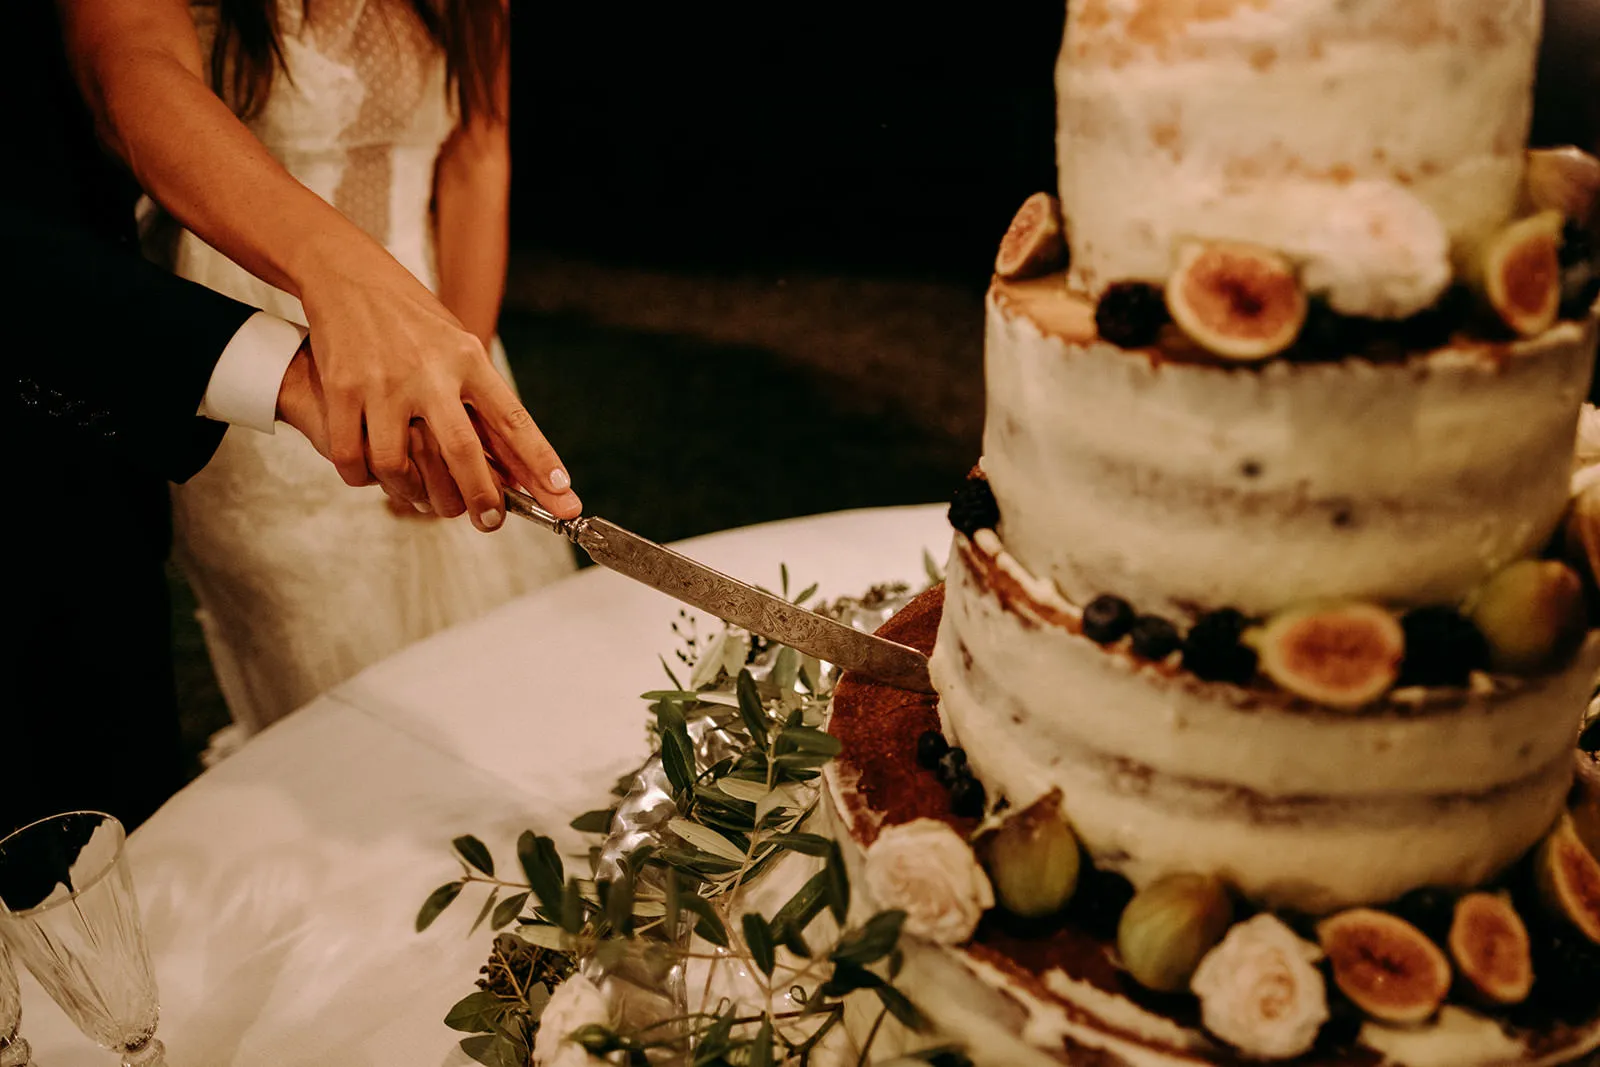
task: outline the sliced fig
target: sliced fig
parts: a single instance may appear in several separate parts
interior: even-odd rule
[[[1448,935],[1448,947],[1459,972],[1477,996],[1496,1004],[1517,1004],[1527,998],[1534,981],[1530,938],[1526,927],[1507,895],[1479,891],[1465,894],[1458,900]]]
[[[1055,197],[1041,191],[1027,198],[1013,219],[1001,242],[995,265],[996,274],[1005,279],[1023,279],[1046,274],[1065,266],[1067,250],[1060,220],[1059,204]]]
[[[1600,863],[1582,842],[1570,817],[1565,813],[1540,845],[1534,857],[1534,869],[1541,902],[1551,915],[1575,928],[1590,942],[1600,946]]]
[[[1577,147],[1568,145],[1555,148],[1530,150],[1527,154],[1524,176],[1524,188],[1528,202],[1535,211],[1554,210],[1581,223],[1586,223],[1600,192],[1600,160]]]
[[[1117,929],[1118,956],[1123,966],[1138,983],[1154,991],[1173,992],[1185,989],[1202,958],[1223,938],[1232,922],[1233,904],[1226,888],[1214,877],[1183,873],[1164,877],[1141,888],[1123,910]]]
[[[1580,641],[1587,625],[1582,581],[1577,572],[1559,560],[1528,559],[1514,563],[1493,574],[1474,596],[1468,613],[1489,644],[1491,668],[1514,674],[1532,674],[1548,668],[1563,660]]]
[[[1271,618],[1263,627],[1246,633],[1246,640],[1258,651],[1261,669],[1282,688],[1320,704],[1341,708],[1355,708],[1369,703],[1388,691],[1397,679],[1405,650],[1404,631],[1394,615],[1378,606],[1361,602],[1343,602],[1288,610]]]
[[[1166,304],[1174,321],[1190,338],[1211,353],[1235,361],[1259,361],[1282,352],[1294,342],[1307,317],[1307,299],[1288,259],[1269,249],[1242,243],[1187,243],[1178,251],[1177,264],[1165,287]]]
[[[1042,918],[1056,913],[1067,905],[1076,890],[1080,869],[1080,850],[1077,840],[1060,809],[1061,791],[1057,790],[1010,816],[981,842],[981,851],[1000,905],[1013,914],[1025,918]]]
[[[1488,239],[1480,251],[1477,268],[1484,296],[1505,325],[1521,336],[1534,336],[1548,329],[1556,321],[1561,299],[1562,277],[1559,255],[1563,218],[1559,211],[1542,211],[1511,224]]]
[[[1348,998],[1373,1018],[1396,1023],[1419,1023],[1431,1017],[1446,997],[1452,981],[1451,967],[1442,950],[1418,928],[1394,915],[1368,908],[1355,908],[1333,915],[1317,925],[1318,938],[1332,968],[1335,983]]]

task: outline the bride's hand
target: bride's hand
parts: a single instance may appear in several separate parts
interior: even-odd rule
[[[504,522],[503,493],[483,451],[487,448],[544,507],[560,517],[576,517],[582,508],[560,459],[510,386],[494,368],[483,345],[419,282],[380,247],[353,243],[313,258],[315,266],[298,286],[316,347],[317,372],[326,401],[329,456],[349,485],[364,485],[376,478],[395,497],[438,505],[440,493],[430,493],[412,455],[412,422],[419,419],[479,530],[494,530]]]

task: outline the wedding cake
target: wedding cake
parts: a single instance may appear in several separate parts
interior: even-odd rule
[[[1587,543],[1599,542],[1600,480],[1574,474],[1574,444],[1596,347],[1595,199],[1600,163],[1576,149],[1526,151],[1540,5],[1502,0],[1084,0],[1070,4],[1058,69],[1058,192],[1029,198],[1002,243],[986,305],[987,412],[982,461],[955,498],[947,579],[887,624],[884,634],[931,651],[935,698],[847,676],[835,694],[831,729],[845,749],[828,773],[829,807],[864,908],[903,907],[909,918],[898,986],[979,1064],[1222,1064],[1267,1059],[1323,1064],[1470,1065],[1578,1062],[1600,1047],[1600,813],[1576,773],[1575,742],[1600,662]]]

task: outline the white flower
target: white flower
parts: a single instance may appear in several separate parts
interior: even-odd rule
[[[604,1063],[581,1046],[569,1040],[569,1035],[589,1024],[611,1025],[612,1019],[610,1005],[604,993],[591,981],[582,975],[574,974],[554,990],[541,1016],[533,1047],[533,1060],[536,1067],[588,1067]]]
[[[884,829],[865,854],[865,891],[877,907],[906,911],[905,931],[936,943],[957,944],[971,937],[984,911],[995,905],[991,883],[964,839],[946,824],[935,819],[923,818]]]
[[[1214,1034],[1247,1054],[1272,1059],[1292,1058],[1308,1051],[1329,1015],[1323,978],[1312,963],[1321,957],[1320,949],[1296,936],[1283,922],[1267,912],[1232,927],[1222,941],[1203,958],[1191,980],[1191,989],[1200,998],[1203,1024]]]
[[[1303,254],[1302,280],[1308,291],[1324,293],[1331,308],[1344,314],[1396,319],[1416,313],[1432,304],[1452,280],[1448,235],[1435,212],[1407,189],[1389,181],[1359,181],[1336,187],[1318,186],[1321,210],[1305,217],[1315,222],[1306,235],[1304,247],[1292,250]]]

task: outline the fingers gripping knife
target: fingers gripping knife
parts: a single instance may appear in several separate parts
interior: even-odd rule
[[[825,661],[900,688],[932,693],[926,656],[916,649],[859,631],[725,575],[597,516],[560,520],[524,493],[507,489],[506,509],[570,540],[598,563],[735,625]]]

